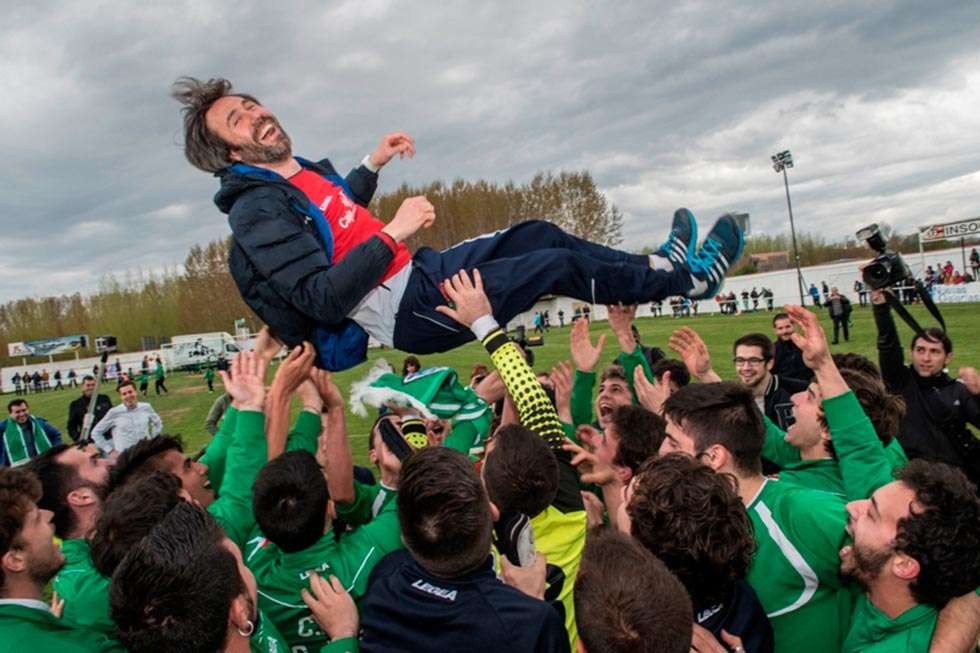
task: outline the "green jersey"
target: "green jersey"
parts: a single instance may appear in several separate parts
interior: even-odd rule
[[[918,605],[906,611],[893,620],[875,607],[868,599],[865,594],[858,599],[853,615],[851,627],[843,646],[842,653],[922,653],[928,651],[936,625],[938,613],[934,608],[924,605]]]
[[[337,516],[351,526],[357,526],[369,523],[374,518],[390,503],[394,502],[397,496],[397,490],[386,486],[380,482],[372,485],[359,482],[355,478],[354,483],[354,500],[349,503],[335,503]]]
[[[290,650],[288,645],[279,632],[272,621],[260,609],[259,614],[259,624],[256,630],[250,639],[250,647],[251,653],[288,653]]]
[[[60,623],[76,628],[89,629],[114,637],[114,623],[110,617],[108,595],[109,579],[101,575],[91,563],[89,542],[84,539],[65,539],[61,546],[66,563],[53,580],[53,589],[65,603]]]
[[[256,537],[243,549],[246,565],[255,573],[259,597],[259,607],[271,619],[294,653],[311,653],[317,651],[327,643],[326,635],[320,630],[301,596],[301,589],[309,589],[309,577],[314,572],[326,578],[332,574],[339,579],[355,601],[359,600],[367,590],[367,582],[372,569],[383,556],[403,546],[394,502],[389,502],[371,522],[341,536],[338,542],[329,530],[314,546],[298,552],[286,553],[263,537]]]
[[[596,372],[583,372],[576,370],[573,379],[573,384],[570,402],[570,409],[574,426],[594,423],[592,392],[595,384]],[[616,363],[622,366],[632,395],[634,405],[638,403],[633,382],[634,371],[636,367],[643,367],[646,378],[652,381],[653,375],[648,362],[643,354],[641,347],[638,345],[632,353],[622,353],[616,358]]]
[[[267,461],[267,445],[264,432],[265,418],[263,412],[247,410],[238,412],[234,437],[228,449],[226,468],[219,497],[208,507],[208,511],[222,527],[229,538],[242,550],[255,528],[255,520],[252,507],[252,489],[256,476]]]
[[[846,541],[847,506],[841,497],[777,480],[767,479],[747,508],[754,529],[757,546],[747,576],[770,620],[774,631],[776,650],[797,653],[821,653],[839,650],[845,634],[852,603],[850,593],[842,588],[838,575],[840,549]]]
[[[0,653],[23,653],[27,651],[34,653],[88,653],[102,651],[123,651],[122,647],[94,631],[71,628],[55,618],[46,604],[40,601],[23,599],[0,599]]]
[[[782,468],[778,475],[780,480],[815,489],[833,493],[851,500],[866,499],[879,487],[893,479],[894,471],[905,466],[909,461],[896,437],[886,447],[882,446],[872,424],[852,391],[824,400],[822,405],[837,457],[814,460],[801,460],[800,451],[785,441],[786,433],[765,417],[766,435],[762,455]]]

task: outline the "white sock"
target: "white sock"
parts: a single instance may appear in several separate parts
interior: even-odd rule
[[[655,270],[662,270],[668,272],[674,272],[674,267],[671,261],[666,257],[657,254],[653,254],[649,255],[650,263],[650,267]]]
[[[707,282],[699,279],[691,275],[691,279],[693,284],[691,290],[688,291],[687,296],[690,297],[697,296],[703,294],[707,290],[708,286]]]

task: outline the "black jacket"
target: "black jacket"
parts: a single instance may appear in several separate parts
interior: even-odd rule
[[[980,427],[980,397],[972,395],[964,384],[958,382],[944,373],[930,378],[923,378],[904,362],[904,354],[889,305],[874,305],[873,311],[878,331],[877,344],[882,375],[890,391],[903,396],[907,405],[907,410],[898,435],[899,440],[909,458],[923,458],[940,461],[960,467],[976,483],[980,482],[980,441],[970,433],[967,423]]]
[[[823,305],[830,310],[831,317],[836,317],[845,320],[849,319],[852,309],[850,301],[844,295],[838,295],[841,303],[841,312],[835,316],[832,312],[832,298],[828,296]]]
[[[394,255],[388,245],[379,237],[373,237],[351,250],[341,262],[333,265],[329,229],[321,230],[314,221],[320,214],[302,191],[277,174],[267,170],[236,164],[217,173],[222,185],[214,200],[219,209],[227,214],[233,235],[229,257],[229,268],[244,300],[287,346],[292,347],[306,340],[315,341],[314,332],[317,326],[340,332],[352,323],[346,317],[381,280]],[[376,189],[377,175],[360,166],[341,179],[327,159],[315,163],[299,159],[301,165],[320,174],[349,191],[350,198],[366,207]]]
[[[566,652],[571,649],[561,616],[548,603],[535,599],[504,583],[496,576],[491,555],[477,570],[453,579],[444,579],[429,574],[403,549],[384,557],[372,571],[369,589],[362,601],[360,649],[362,653],[424,651],[463,651],[471,653],[525,652],[529,653]]]
[[[83,395],[72,401],[69,407],[67,427],[71,439],[77,442],[81,434],[84,417],[88,407],[88,399]],[[105,415],[112,406],[111,400],[105,394],[99,394],[96,398],[96,403],[93,415],[93,427],[102,420]]]
[[[803,360],[802,351],[791,341],[785,341],[777,339],[774,346],[774,366],[772,370],[773,374],[781,377],[803,381],[809,381],[813,376],[813,371],[806,366]]]
[[[721,641],[721,633],[723,629],[729,633],[737,636],[741,639],[746,653],[772,653],[774,649],[774,635],[769,619],[754,590],[743,578],[733,584],[723,601],[705,606],[695,606],[694,613],[695,623],[710,631]]]
[[[810,382],[776,375],[772,374],[764,396],[764,413],[769,419],[784,431],[793,423],[791,395],[806,390]]]

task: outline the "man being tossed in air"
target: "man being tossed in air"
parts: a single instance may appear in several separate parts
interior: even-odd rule
[[[228,215],[234,237],[229,260],[230,271],[246,302],[289,347],[308,339],[316,344],[320,367],[343,370],[365,360],[368,335],[405,351],[422,354],[449,350],[474,338],[470,332],[434,309],[444,303],[441,283],[461,269],[479,268],[499,324],[530,308],[541,295],[552,293],[601,304],[638,304],[677,295],[701,298],[714,295],[743,249],[743,235],[731,217],[721,217],[697,251],[697,227],[689,211],[677,212],[668,241],[652,256],[629,254],[577,238],[544,221],[527,221],[490,235],[473,238],[440,253],[424,247],[412,256],[403,241],[435,222],[435,209],[423,196],[406,199],[387,226],[365,209],[376,188],[378,170],[395,155],[414,155],[413,139],[401,132],[386,136],[379,147],[343,179],[326,159],[317,163],[293,156],[290,139],[274,115],[250,95],[233,94],[228,80],[181,78],[174,86],[173,96],[184,105],[185,155],[194,166],[217,175],[222,183],[214,202]]]

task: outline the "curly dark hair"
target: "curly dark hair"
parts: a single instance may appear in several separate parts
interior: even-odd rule
[[[911,505],[909,516],[898,521],[894,550],[908,555],[919,562],[920,574],[910,585],[910,590],[916,602],[941,608],[951,599],[971,591],[980,585],[980,501],[976,488],[960,470],[947,464],[916,459],[910,462],[899,474],[898,479],[915,492],[915,502]]]
[[[24,520],[31,509],[31,504],[37,502],[41,498],[42,492],[41,484],[34,475],[24,469],[8,468],[0,468],[0,556],[5,555],[17,542],[24,525]],[[3,570],[0,566],[0,589],[2,589],[5,581]]]
[[[755,539],[750,519],[735,489],[735,479],[729,475],[717,473],[702,463],[684,454],[674,453],[645,462],[633,482],[633,496],[626,509],[631,521],[632,535],[663,562],[684,584],[696,609],[722,600],[734,582],[745,577],[754,551]]]
[[[641,464],[651,457],[656,456],[666,434],[666,423],[660,416],[640,406],[627,405],[617,407],[612,414],[612,425],[619,439],[616,454],[612,462],[617,465],[630,468],[632,474],[636,474]]]

